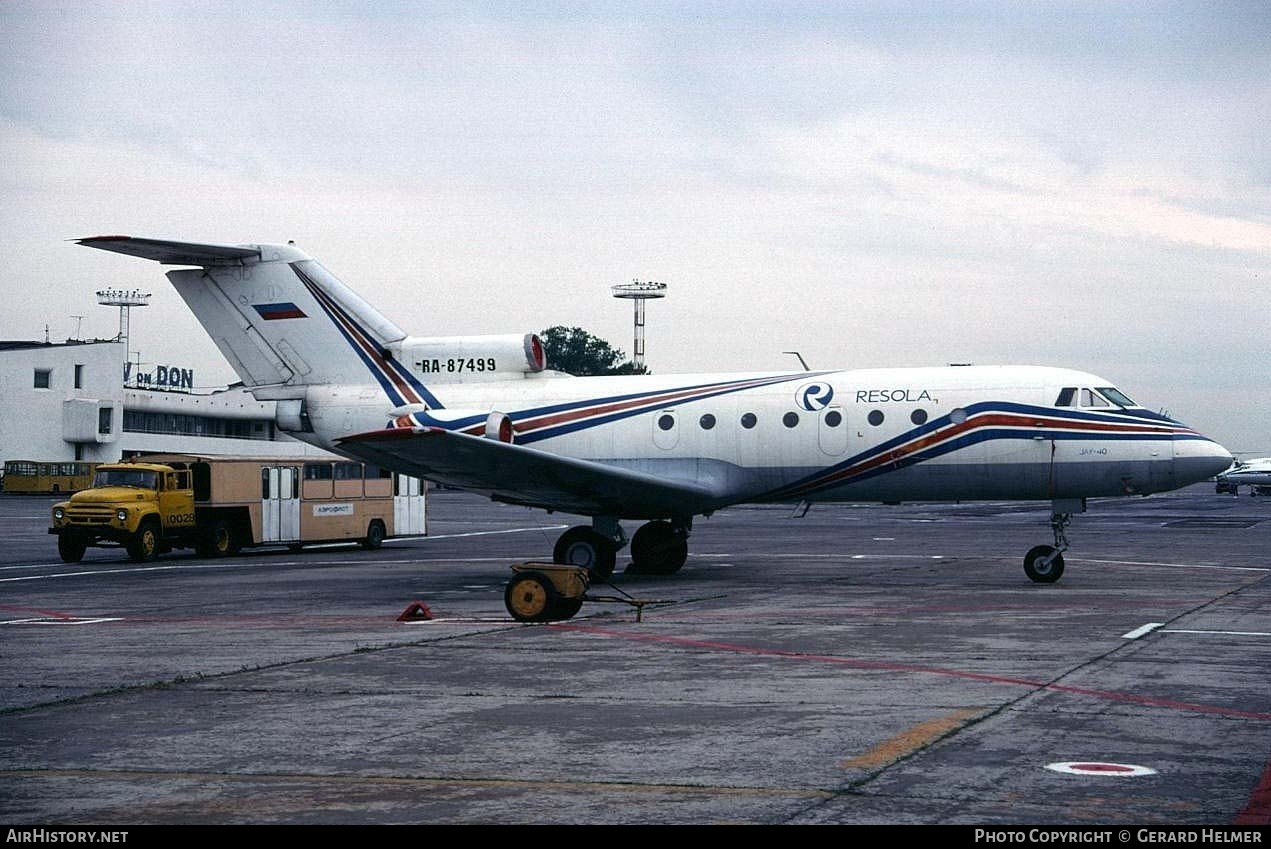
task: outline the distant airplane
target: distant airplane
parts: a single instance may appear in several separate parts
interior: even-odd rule
[[[166,274],[255,398],[276,401],[278,427],[301,440],[396,471],[485,494],[494,500],[590,517],[592,522],[565,530],[554,547],[554,561],[587,566],[595,576],[608,578],[627,539],[619,520],[644,520],[630,541],[631,571],[670,575],[684,565],[693,519],[740,503],[1010,499],[1051,501],[1053,545],[1036,545],[1025,555],[1024,571],[1034,582],[1051,583],[1063,574],[1066,526],[1091,496],[1141,495],[1170,490],[1208,479],[1231,465],[1230,453],[1181,423],[1138,405],[1107,380],[1081,371],[1035,366],[963,367],[573,378],[550,370],[536,335],[410,337],[295,245],[218,245],[101,235],[78,240],[82,245],[192,268]]]
[[[1240,485],[1250,485],[1250,495],[1271,495],[1271,457],[1249,459],[1245,461],[1237,461],[1227,470],[1216,476],[1216,491],[1220,493],[1227,492],[1238,494]]]

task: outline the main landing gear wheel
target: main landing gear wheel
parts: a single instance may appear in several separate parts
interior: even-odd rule
[[[529,571],[517,573],[505,589],[505,606],[514,619],[521,622],[544,622],[553,619],[560,601],[559,596],[549,577],[539,572]]]
[[[1054,583],[1062,576],[1064,569],[1064,561],[1061,553],[1057,548],[1047,545],[1038,545],[1031,549],[1027,554],[1024,560],[1024,570],[1029,579],[1037,583]]]
[[[606,581],[613,573],[616,561],[616,546],[608,539],[588,526],[575,526],[563,533],[559,538],[554,548],[553,559],[555,563],[586,567],[593,580]]]
[[[671,523],[664,521],[651,521],[640,527],[632,538],[631,547],[632,564],[627,571],[634,574],[669,575],[676,573],[685,563],[688,552],[687,536],[682,532],[677,531]]]

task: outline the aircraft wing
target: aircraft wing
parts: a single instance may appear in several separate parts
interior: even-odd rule
[[[437,428],[391,428],[349,436],[338,441],[339,451],[395,471],[490,495],[494,500],[584,515],[615,515],[627,518],[665,518],[676,512],[693,516],[721,502],[724,494],[699,481],[667,478],[591,461],[565,457],[532,448]]]
[[[194,265],[199,266],[259,257],[260,250],[252,247],[178,242],[114,235],[76,239],[77,244],[157,261],[164,264]]]

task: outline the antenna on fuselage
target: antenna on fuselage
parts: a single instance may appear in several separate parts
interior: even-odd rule
[[[800,352],[796,351],[784,351],[781,353],[795,356],[799,361],[804,371],[810,371],[810,369]]]

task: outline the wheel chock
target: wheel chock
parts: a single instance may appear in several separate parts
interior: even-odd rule
[[[398,616],[396,621],[402,622],[417,621],[425,621],[432,620],[433,616],[427,604],[421,601],[414,601]]]

